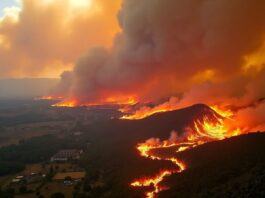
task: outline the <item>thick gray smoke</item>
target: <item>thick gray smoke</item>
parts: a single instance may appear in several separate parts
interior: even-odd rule
[[[246,106],[259,99],[264,97],[265,58],[265,0],[259,0],[148,0],[124,0],[123,5],[118,15],[121,31],[114,40],[112,48],[108,49],[101,47],[90,49],[83,57],[79,59],[73,71],[63,78],[58,89],[69,100],[76,99],[80,104],[98,101],[102,101],[106,98],[117,96],[136,96],[138,100],[145,102],[181,94],[182,96],[177,102],[177,106],[181,107],[197,103],[235,105]],[[254,116],[256,110],[252,108],[251,112]],[[264,116],[258,120],[265,121]],[[259,112],[261,108],[256,108]]]

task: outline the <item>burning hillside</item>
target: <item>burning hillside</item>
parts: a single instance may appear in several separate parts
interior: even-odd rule
[[[172,132],[170,138],[167,140],[162,141],[156,138],[152,138],[143,143],[138,143],[137,149],[142,157],[148,158],[152,160],[161,160],[170,161],[176,165],[176,169],[171,170],[167,169],[162,170],[156,175],[152,177],[146,177],[138,179],[131,183],[131,186],[136,187],[144,187],[149,186],[154,188],[145,194],[147,198],[151,198],[155,197],[158,193],[168,188],[161,185],[161,182],[167,177],[174,174],[185,171],[188,167],[187,167],[186,163],[175,157],[165,157],[157,155],[152,151],[159,149],[163,149],[172,147],[178,153],[194,148],[198,146],[209,142],[221,140],[235,136],[241,135],[243,132],[239,128],[232,130],[228,128],[225,123],[228,118],[230,120],[232,116],[230,111],[228,112],[219,111],[222,115],[219,114],[212,109],[205,106],[200,109],[203,110],[198,112],[199,116],[195,116],[192,122],[186,128],[183,134],[179,136],[177,132]],[[226,115],[229,117],[224,117]]]

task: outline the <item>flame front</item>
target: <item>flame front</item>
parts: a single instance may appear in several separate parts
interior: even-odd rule
[[[232,111],[226,111],[220,110],[215,107],[216,112],[222,112],[222,117],[214,117],[216,118],[215,122],[205,115],[202,120],[195,120],[192,126],[188,127],[186,132],[184,136],[178,138],[173,141],[171,139],[162,141],[158,140],[152,142],[148,141],[144,143],[140,143],[137,148],[141,156],[153,160],[160,160],[169,161],[176,165],[176,168],[172,170],[168,170],[166,169],[161,171],[156,175],[152,177],[147,177],[141,178],[136,180],[130,184],[133,187],[153,187],[152,190],[145,193],[145,198],[154,198],[160,192],[168,188],[163,186],[162,187],[161,183],[165,178],[173,174],[180,173],[187,169],[187,165],[179,159],[175,157],[170,157],[172,158],[158,156],[151,151],[156,149],[160,149],[172,147],[176,148],[176,152],[179,153],[191,149],[208,142],[222,140],[234,136],[238,135],[242,133],[240,129],[230,130],[228,126],[227,127],[224,120],[229,119],[233,116]]]
[[[142,107],[138,110],[137,110],[131,114],[122,116],[121,119],[134,120],[139,120],[150,116],[154,114],[159,113],[170,111],[172,111],[178,109],[178,108],[174,103],[173,105],[169,102],[167,102],[160,105],[158,105],[152,108],[147,106]],[[130,109],[127,105],[125,108],[121,108],[120,111],[124,113],[129,112],[130,110]]]
[[[141,156],[152,159],[153,160],[161,160],[170,161],[175,164],[177,168],[172,170],[168,170],[166,169],[159,172],[156,176],[148,178],[143,178],[135,181],[131,183],[131,186],[136,187],[144,187],[153,186],[153,190],[148,192],[145,194],[147,198],[151,198],[155,197],[155,195],[164,190],[167,189],[167,188],[160,185],[160,184],[164,179],[164,178],[176,173],[182,172],[186,169],[186,165],[182,162],[176,158],[162,158],[155,155],[150,154],[150,151],[154,149],[165,148],[176,146],[176,144],[172,144],[167,142],[168,141],[164,141],[163,143],[153,146],[149,145],[145,143],[139,144],[137,148],[140,153]]]
[[[130,105],[128,105],[122,108],[120,108],[120,112],[124,113],[128,113],[127,114],[122,116],[121,119],[134,120],[138,120],[143,119],[157,113],[161,113],[165,112],[172,111],[185,107],[186,106],[179,105],[179,100],[176,98],[172,97],[169,101],[163,103],[155,106],[154,107],[144,106],[143,106],[137,110],[132,110]],[[211,108],[213,110],[220,115],[225,118],[229,118],[233,117],[234,113],[231,110],[227,109],[220,108],[220,107],[216,105],[212,105]]]
[[[224,110],[219,107],[216,105],[212,106],[211,105],[211,109],[215,111],[217,113],[225,118],[230,118],[234,116],[234,113],[230,110],[228,109]]]
[[[53,105],[55,107],[76,107],[77,106],[77,102],[74,100],[65,100],[67,101],[62,101]]]
[[[91,106],[110,105],[129,105],[129,106],[133,105],[137,103],[137,100],[135,96],[110,96],[95,102],[82,102],[77,99],[71,98],[73,99],[65,99],[58,103],[53,105],[55,107],[70,107],[87,106]]]

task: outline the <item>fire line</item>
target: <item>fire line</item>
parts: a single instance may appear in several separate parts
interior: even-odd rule
[[[161,185],[165,178],[171,176],[169,175],[180,173],[184,171],[188,168],[186,164],[180,159],[173,157],[171,158],[158,156],[150,151],[158,149],[163,149],[172,147],[176,147],[176,152],[179,153],[191,149],[208,142],[221,140],[235,136],[239,135],[242,133],[240,129],[230,130],[225,124],[224,120],[232,118],[232,111],[224,111],[218,110],[216,106],[214,112],[219,112],[220,117],[216,117],[216,121],[215,122],[206,115],[202,120],[195,120],[192,127],[187,130],[184,137],[180,137],[173,141],[169,139],[169,140],[151,142],[147,141],[143,143],[138,144],[137,149],[141,156],[153,160],[160,160],[169,161],[176,165],[176,168],[172,170],[165,169],[161,171],[152,177],[146,177],[137,179],[130,184],[133,187],[153,187],[152,190],[145,193],[145,198],[152,198],[156,197],[158,193],[169,188]]]

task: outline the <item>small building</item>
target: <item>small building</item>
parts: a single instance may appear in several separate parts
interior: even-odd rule
[[[51,158],[50,162],[66,162],[72,160],[79,160],[81,155],[83,151],[81,150],[74,149],[71,149],[67,150],[61,150],[52,157]]]

